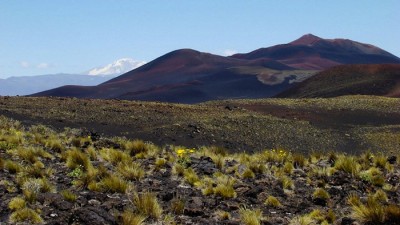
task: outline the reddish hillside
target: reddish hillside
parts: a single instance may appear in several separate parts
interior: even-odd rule
[[[35,94],[34,96],[66,96],[84,98],[94,98],[160,101],[187,103],[194,103],[219,99],[246,98],[263,98],[273,96],[292,87],[295,83],[299,82],[312,75],[318,70],[329,68],[338,65],[360,63],[364,64],[379,63],[400,63],[400,59],[374,46],[343,39],[328,40],[311,35],[306,35],[288,44],[264,48],[245,54],[238,54],[231,57],[225,57],[188,49],[177,50],[162,56],[143,66],[97,86],[91,87],[66,86]],[[296,71],[295,68],[308,71]]]
[[[397,57],[375,46],[346,39],[323,39],[311,34],[307,34],[296,40],[287,44],[277,45],[272,47],[259,49],[246,54],[237,54],[232,56],[232,58],[253,60],[263,58],[273,59],[286,65],[299,69],[326,69],[336,65],[345,64],[369,64],[392,63],[400,63],[400,59]]]
[[[267,85],[262,82],[258,79],[257,74],[251,73],[237,73],[230,68],[248,67],[267,68],[278,70],[291,70],[292,68],[276,61],[268,59],[244,60],[204,53],[188,49],[182,49],[166,54],[143,66],[97,86],[91,87],[66,86],[35,94],[34,96],[60,96],[64,97],[68,96],[90,98],[107,98],[130,99],[173,102],[192,103],[218,99],[237,98],[258,98],[269,97],[277,93],[286,89],[289,84],[289,79],[283,79],[279,84]]]
[[[278,97],[332,97],[346,95],[353,95],[357,94],[366,95],[374,95],[394,97],[400,97],[400,64],[373,64],[371,65],[345,65],[337,66],[319,73],[312,77],[302,82],[278,95]]]

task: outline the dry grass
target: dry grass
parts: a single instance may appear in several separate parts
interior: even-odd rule
[[[123,178],[116,176],[107,176],[109,177],[104,177],[99,183],[100,188],[103,192],[120,193],[125,193],[128,187],[128,182],[123,179]]]
[[[339,155],[335,162],[335,166],[334,164],[335,169],[348,173],[355,177],[359,175],[360,170],[361,166],[357,161],[355,157],[351,156],[343,155]]]
[[[85,170],[87,170],[90,165],[90,160],[88,156],[83,152],[80,150],[76,148],[73,149],[68,151],[67,153],[66,166],[70,168],[70,169],[74,169],[80,167],[81,167]]]
[[[28,222],[34,224],[40,224],[44,222],[40,215],[35,211],[31,209],[27,208],[23,208],[15,211],[11,214],[9,220],[11,223]]]
[[[145,172],[144,170],[138,162],[132,162],[130,163],[119,163],[116,169],[119,174],[126,179],[131,181],[135,180],[139,180],[143,178],[145,176]]]
[[[14,197],[13,200],[12,198],[8,204],[8,208],[13,211],[25,208],[26,205],[26,201],[22,198],[18,197]]]
[[[253,209],[253,210],[245,208],[240,208],[239,211],[241,222],[246,225],[261,225],[262,213],[260,209]]]
[[[64,190],[60,192],[60,193],[66,201],[73,202],[75,202],[77,199],[79,197],[72,192],[68,190]]]
[[[266,199],[264,204],[270,207],[276,208],[280,208],[282,205],[279,200],[275,197],[270,195],[270,197],[269,195],[267,199]]]
[[[139,194],[135,192],[132,197],[132,201],[134,206],[135,206],[137,211],[141,214],[155,219],[160,219],[163,212],[163,211],[157,199],[155,194],[150,192],[139,193]]]
[[[146,224],[143,222],[145,221],[147,217],[140,214],[136,214],[132,212],[126,210],[122,213],[121,218],[121,224],[124,225],[142,225]]]

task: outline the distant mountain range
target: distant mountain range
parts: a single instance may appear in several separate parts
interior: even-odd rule
[[[271,97],[288,90],[320,71],[339,65],[348,64],[378,64],[385,63],[400,64],[399,58],[375,46],[345,39],[325,39],[309,34],[289,43],[260,49],[244,54],[238,54],[228,57],[220,56],[188,49],[176,50],[160,57],[138,68],[96,86],[76,86],[70,85],[38,93],[33,96],[62,96],[88,98],[110,98],[134,100],[162,101],[184,103],[196,103],[211,100],[239,98],[258,98]]]
[[[94,68],[81,74],[62,74],[64,73],[56,74],[44,75],[28,76],[10,77],[6,79],[0,79],[0,95],[4,96],[27,95],[67,85],[97,85],[138,67],[146,63],[143,61],[137,61],[130,58],[123,58],[101,67]]]
[[[52,74],[50,75],[24,76],[18,77],[12,77],[5,79],[0,79],[0,95],[5,96],[28,95],[42,91],[66,85],[70,84],[91,85],[97,85],[106,81],[116,76],[92,76],[88,75],[68,74]]]

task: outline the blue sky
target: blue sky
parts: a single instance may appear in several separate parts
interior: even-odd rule
[[[400,57],[400,26],[400,1],[396,0],[377,1],[373,0],[341,0],[331,1],[309,0],[251,0],[247,1],[207,0],[196,1],[182,0],[121,0],[117,1],[105,0],[0,0],[0,78],[15,76],[60,73],[78,73],[113,61],[120,58],[129,57],[139,60],[150,61],[170,51],[181,48],[189,48],[221,55],[234,52],[248,52],[259,48],[289,42],[305,34],[310,33],[325,38],[346,38],[378,46]]]

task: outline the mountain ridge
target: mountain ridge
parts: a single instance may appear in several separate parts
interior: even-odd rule
[[[345,39],[323,39],[309,33],[288,44],[277,45],[267,48],[261,48],[245,54],[237,54],[227,57],[212,54],[190,49],[179,49],[165,54],[142,66],[96,86],[86,87],[71,86],[58,88],[35,94],[34,96],[51,96],[97,98],[108,99],[112,98],[134,100],[161,101],[183,103],[195,103],[212,100],[236,98],[260,98],[271,97],[292,87],[296,83],[289,80],[303,80],[319,71],[343,64],[360,64],[400,63],[399,58],[377,47]],[[310,71],[305,73],[299,70]]]

